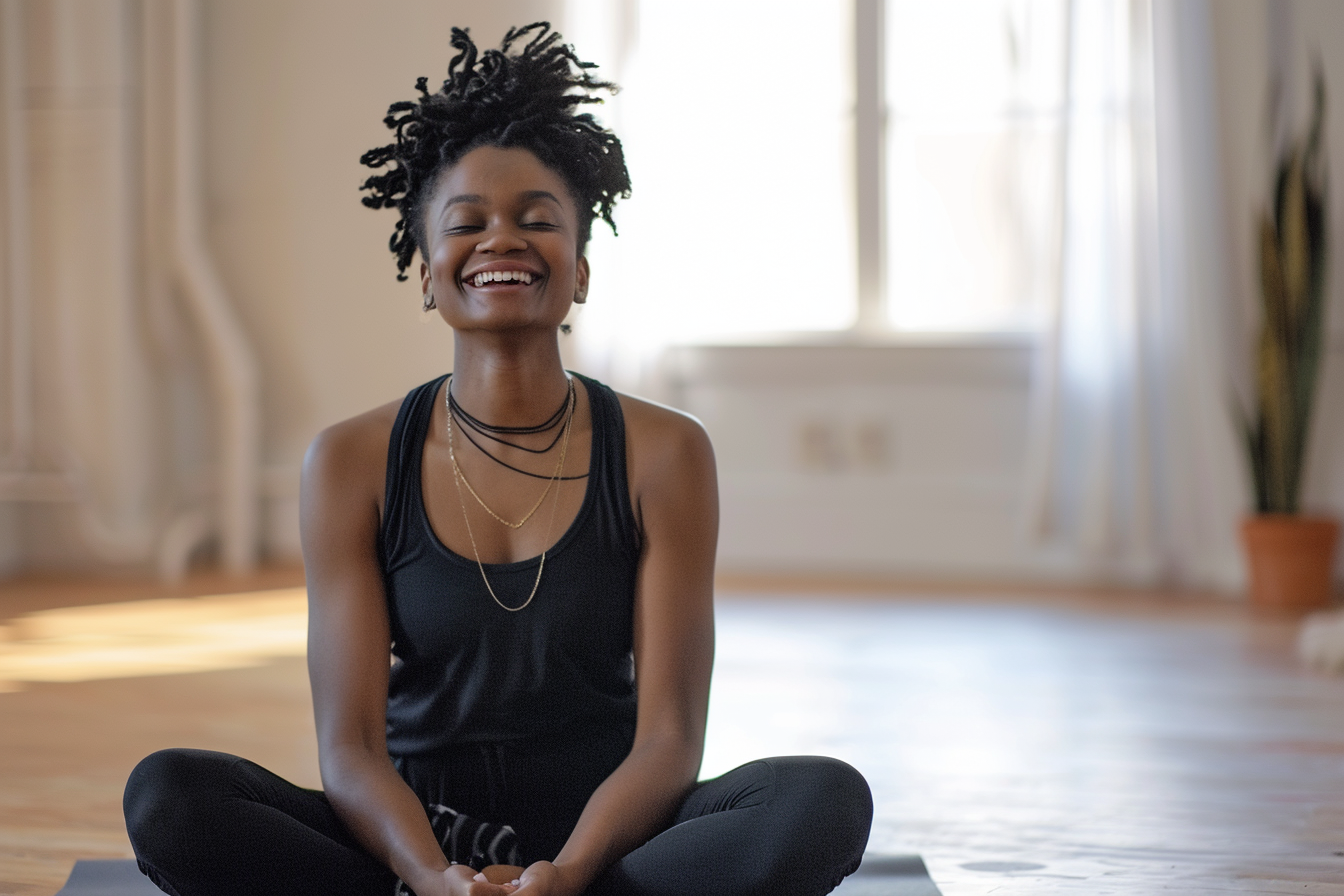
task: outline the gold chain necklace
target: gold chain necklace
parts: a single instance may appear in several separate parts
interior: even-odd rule
[[[450,383],[445,389],[445,401],[448,417],[449,453],[455,476],[459,478],[476,501],[489,515],[502,524],[512,529],[520,529],[531,518],[544,502],[551,490],[556,484],[563,470],[564,459],[563,452],[553,475],[548,481],[547,486],[531,509],[516,523],[505,519],[488,506],[472,486],[456,461],[452,443],[452,428],[453,414],[449,400]],[[568,415],[572,416],[575,403],[573,379],[569,382],[568,403]]]
[[[560,489],[556,487],[544,542],[547,546],[541,554],[537,574],[529,596],[524,603],[516,607],[507,606],[498,598],[486,575],[474,537],[462,490],[462,484],[465,480],[453,457],[452,434],[452,417],[449,413],[448,422],[448,438],[450,458],[453,462],[454,479],[464,520],[480,574],[489,594],[497,605],[509,612],[518,612],[530,605],[538,590],[550,544],[550,538],[557,509]],[[574,416],[575,402],[571,401],[570,407],[565,424],[565,430],[562,443],[560,461],[557,467],[557,477],[563,468],[568,446]],[[571,380],[571,395],[573,387]]]

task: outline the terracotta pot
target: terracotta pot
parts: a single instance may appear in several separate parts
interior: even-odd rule
[[[1332,604],[1332,571],[1339,526],[1338,522],[1330,518],[1280,514],[1262,514],[1243,519],[1241,534],[1249,566],[1251,606],[1258,609],[1301,612],[1325,608]]]

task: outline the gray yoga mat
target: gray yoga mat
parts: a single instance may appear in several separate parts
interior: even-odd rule
[[[941,896],[941,892],[932,880],[920,855],[892,855],[866,854],[858,870],[845,879],[834,892],[832,896]]]
[[[835,896],[942,896],[929,876],[921,858],[916,855],[868,855],[856,872],[845,880],[834,892]],[[67,881],[56,896],[162,896],[161,892],[141,873],[134,860],[81,860],[76,862]]]
[[[55,896],[163,896],[162,892],[142,874],[134,860],[77,860],[65,884]]]

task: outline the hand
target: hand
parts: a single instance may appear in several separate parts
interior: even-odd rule
[[[507,883],[494,883],[482,873],[465,864],[455,864],[442,872],[437,882],[438,886],[421,896],[428,896],[429,892],[437,896],[511,896],[518,887],[512,882],[516,875],[510,877]],[[521,870],[511,866],[490,866],[489,870],[507,868],[511,870]],[[423,891],[416,889],[418,895]]]
[[[521,866],[509,865],[490,865],[482,869],[473,879],[478,880],[483,879],[490,883],[500,885],[511,884],[516,886],[524,870]]]
[[[522,870],[520,875],[516,875],[516,884],[511,881],[507,885],[509,893],[517,893],[517,896],[563,896],[567,892],[560,877],[560,869],[548,862],[534,862],[525,869],[518,869],[512,865],[493,865],[485,870],[485,876],[496,869]],[[493,880],[493,876],[489,876],[486,880]],[[481,880],[481,875],[477,875],[477,880]]]
[[[520,876],[517,891],[518,896],[565,896],[570,891],[565,889],[560,869],[549,861],[541,861],[529,865]]]
[[[567,880],[559,866],[553,865],[549,862],[532,862],[519,878],[519,885],[517,885],[517,896],[573,896],[582,891],[584,885],[577,885],[574,880]]]

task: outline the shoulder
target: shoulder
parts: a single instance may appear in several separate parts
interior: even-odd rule
[[[656,462],[669,462],[690,455],[688,459],[713,460],[713,450],[709,437],[700,421],[688,413],[655,402],[616,392],[625,422],[628,455],[634,460],[652,459]]]
[[[302,481],[304,491],[336,489],[353,498],[375,496],[381,504],[390,436],[402,402],[394,401],[325,428],[311,442],[304,459]]]
[[[655,402],[617,393],[625,424],[627,469],[632,501],[641,522],[647,522],[651,510],[670,502],[678,504],[688,499],[717,505],[717,481],[713,448],[708,435],[700,421],[691,415]]]
[[[352,463],[366,462],[377,456],[384,460],[392,430],[401,402],[396,400],[325,428],[311,442],[305,457],[305,472],[323,470],[334,466],[342,467]]]

